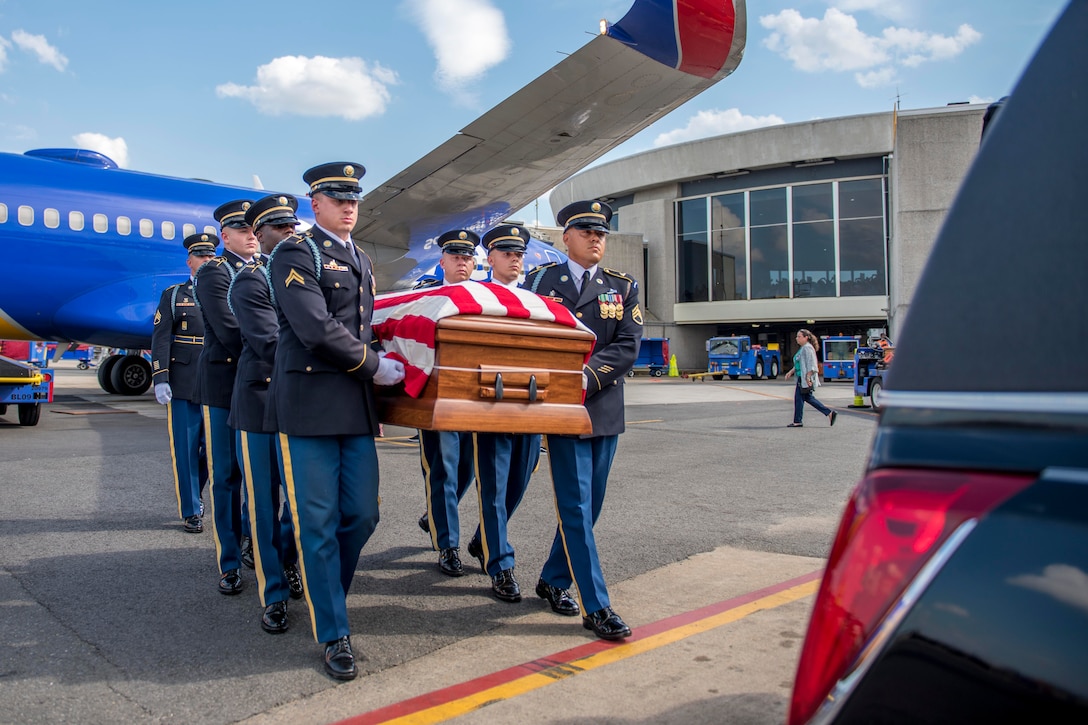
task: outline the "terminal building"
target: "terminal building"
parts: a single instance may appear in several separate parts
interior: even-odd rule
[[[911,298],[937,232],[978,147],[986,105],[954,104],[946,107],[862,115],[773,126],[664,147],[593,167],[558,185],[549,198],[554,210],[578,199],[601,199],[614,207],[613,229],[604,263],[639,279],[645,318],[644,337],[666,337],[682,371],[705,370],[707,338],[724,335],[750,335],[754,344],[779,344],[786,370],[791,367],[796,329],[806,326],[819,336],[860,335],[863,343],[870,328],[885,328],[893,340],[909,311]]]

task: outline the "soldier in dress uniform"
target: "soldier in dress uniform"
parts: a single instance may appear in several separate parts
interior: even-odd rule
[[[370,258],[355,246],[350,235],[357,221],[362,165],[336,161],[309,169],[302,177],[309,186],[315,225],[305,232],[288,237],[277,248],[269,267],[280,327],[269,398],[277,419],[281,470],[291,508],[305,591],[316,641],[324,643],[324,669],[334,679],[351,680],[358,674],[351,645],[346,599],[362,549],[379,520],[379,473],[374,437],[378,431],[374,385],[393,385],[404,379],[404,364],[374,352],[371,322],[376,287]]]
[[[426,491],[427,511],[419,520],[419,526],[430,535],[433,549],[439,552],[438,566],[441,572],[449,576],[460,577],[465,572],[459,554],[459,523],[458,504],[473,481],[473,442],[471,433],[421,430],[419,434],[421,465]],[[443,281],[434,280],[420,287],[430,287],[467,282],[475,268],[475,252],[479,239],[478,235],[467,229],[455,229],[444,233],[437,238],[437,244],[443,249],[439,264],[443,273]]]
[[[580,596],[584,627],[603,639],[614,640],[630,636],[631,630],[612,609],[596,549],[593,527],[600,514],[609,473],[619,435],[624,429],[623,379],[636,360],[642,334],[642,313],[639,306],[637,283],[627,275],[600,267],[613,210],[600,201],[580,201],[562,208],[557,215],[569,257],[568,263],[543,265],[530,272],[522,287],[560,301],[597,336],[588,364],[584,368],[585,404],[593,426],[590,436],[548,436],[548,448],[560,528],[535,590],[557,613],[572,616],[579,612],[579,605],[570,598],[568,590],[573,580]]]
[[[287,599],[302,597],[302,582],[297,567],[297,553],[288,507],[282,507],[281,482],[277,454],[277,433],[274,416],[266,416],[267,393],[271,379],[278,333],[278,322],[263,258],[258,256],[235,275],[228,292],[228,304],[237,321],[243,342],[231,404],[229,423],[236,431],[236,443],[242,465],[259,595],[262,608],[261,627],[274,635],[288,629]],[[258,239],[262,254],[269,255],[279,242],[293,234],[298,222],[295,213],[299,202],[291,195],[270,195],[252,204],[243,217]]]
[[[468,544],[467,552],[480,561],[482,570],[491,577],[492,593],[500,600],[514,602],[521,601],[520,587],[514,575],[515,555],[507,533],[509,519],[521,501],[532,473],[539,459],[541,435],[490,433],[473,433],[481,526]],[[517,224],[502,224],[487,232],[482,240],[491,270],[491,282],[516,289],[522,272],[524,255],[529,237],[528,229]]]
[[[200,397],[203,407],[205,434],[211,481],[211,506],[220,579],[219,591],[227,596],[242,592],[243,582],[239,571],[242,561],[242,521],[241,500],[242,478],[236,452],[235,435],[228,422],[238,359],[242,349],[242,340],[236,320],[228,305],[228,289],[233,278],[258,252],[258,242],[245,220],[245,213],[252,203],[248,200],[236,200],[221,205],[212,213],[221,226],[224,252],[200,268],[194,279],[194,292],[204,318],[204,345],[200,360],[201,384]]]
[[[192,280],[198,269],[215,255],[218,237],[205,233],[191,235],[184,240],[190,276],[185,282],[170,286],[163,291],[154,319],[151,347],[154,389],[157,402],[168,406],[168,428],[179,516],[187,533],[203,532],[201,494],[201,484],[205,481],[206,465],[201,450],[201,412],[198,393],[198,361],[203,345],[203,320],[193,297]]]

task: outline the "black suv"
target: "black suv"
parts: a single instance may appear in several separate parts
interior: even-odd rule
[[[979,152],[942,227],[900,334],[866,474],[851,496],[834,540],[801,655],[788,723],[1088,723],[1088,0],[1072,0],[1013,91],[986,126]]]

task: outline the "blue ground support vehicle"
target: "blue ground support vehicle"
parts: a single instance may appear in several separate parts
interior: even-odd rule
[[[0,355],[0,415],[6,414],[9,405],[17,405],[19,425],[34,426],[39,422],[42,403],[52,403],[53,395],[54,372],[47,367],[47,349],[45,343],[14,341],[4,343],[4,352],[12,356]]]
[[[871,342],[870,346],[862,346],[857,349],[855,356],[854,393],[856,399],[869,397],[871,405],[874,410],[879,410],[881,406],[880,399],[883,393],[884,385],[884,378],[887,373],[893,352],[893,347],[882,347],[878,344]]]
[[[855,354],[859,346],[859,336],[829,336],[822,339],[823,362],[822,367],[822,376],[825,383],[834,380],[853,380],[855,376]]]
[[[628,373],[628,377],[634,376],[636,370],[644,370],[654,377],[660,377],[669,369],[669,338],[642,338],[638,356],[633,367]]]
[[[735,380],[742,375],[749,375],[753,379],[760,379],[765,376],[771,379],[777,378],[782,365],[777,343],[771,343],[765,348],[760,345],[752,345],[749,335],[728,337],[715,337],[707,340],[708,362],[708,373],[716,380],[721,380],[724,375],[728,375],[731,380]]]

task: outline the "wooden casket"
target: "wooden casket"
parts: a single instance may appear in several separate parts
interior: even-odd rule
[[[414,398],[403,392],[403,386],[377,387],[380,421],[393,425],[442,431],[564,434],[591,434],[591,422],[582,401],[582,366],[595,341],[593,333],[551,322],[481,315],[457,315],[438,320],[435,339],[435,364],[421,396]]]

